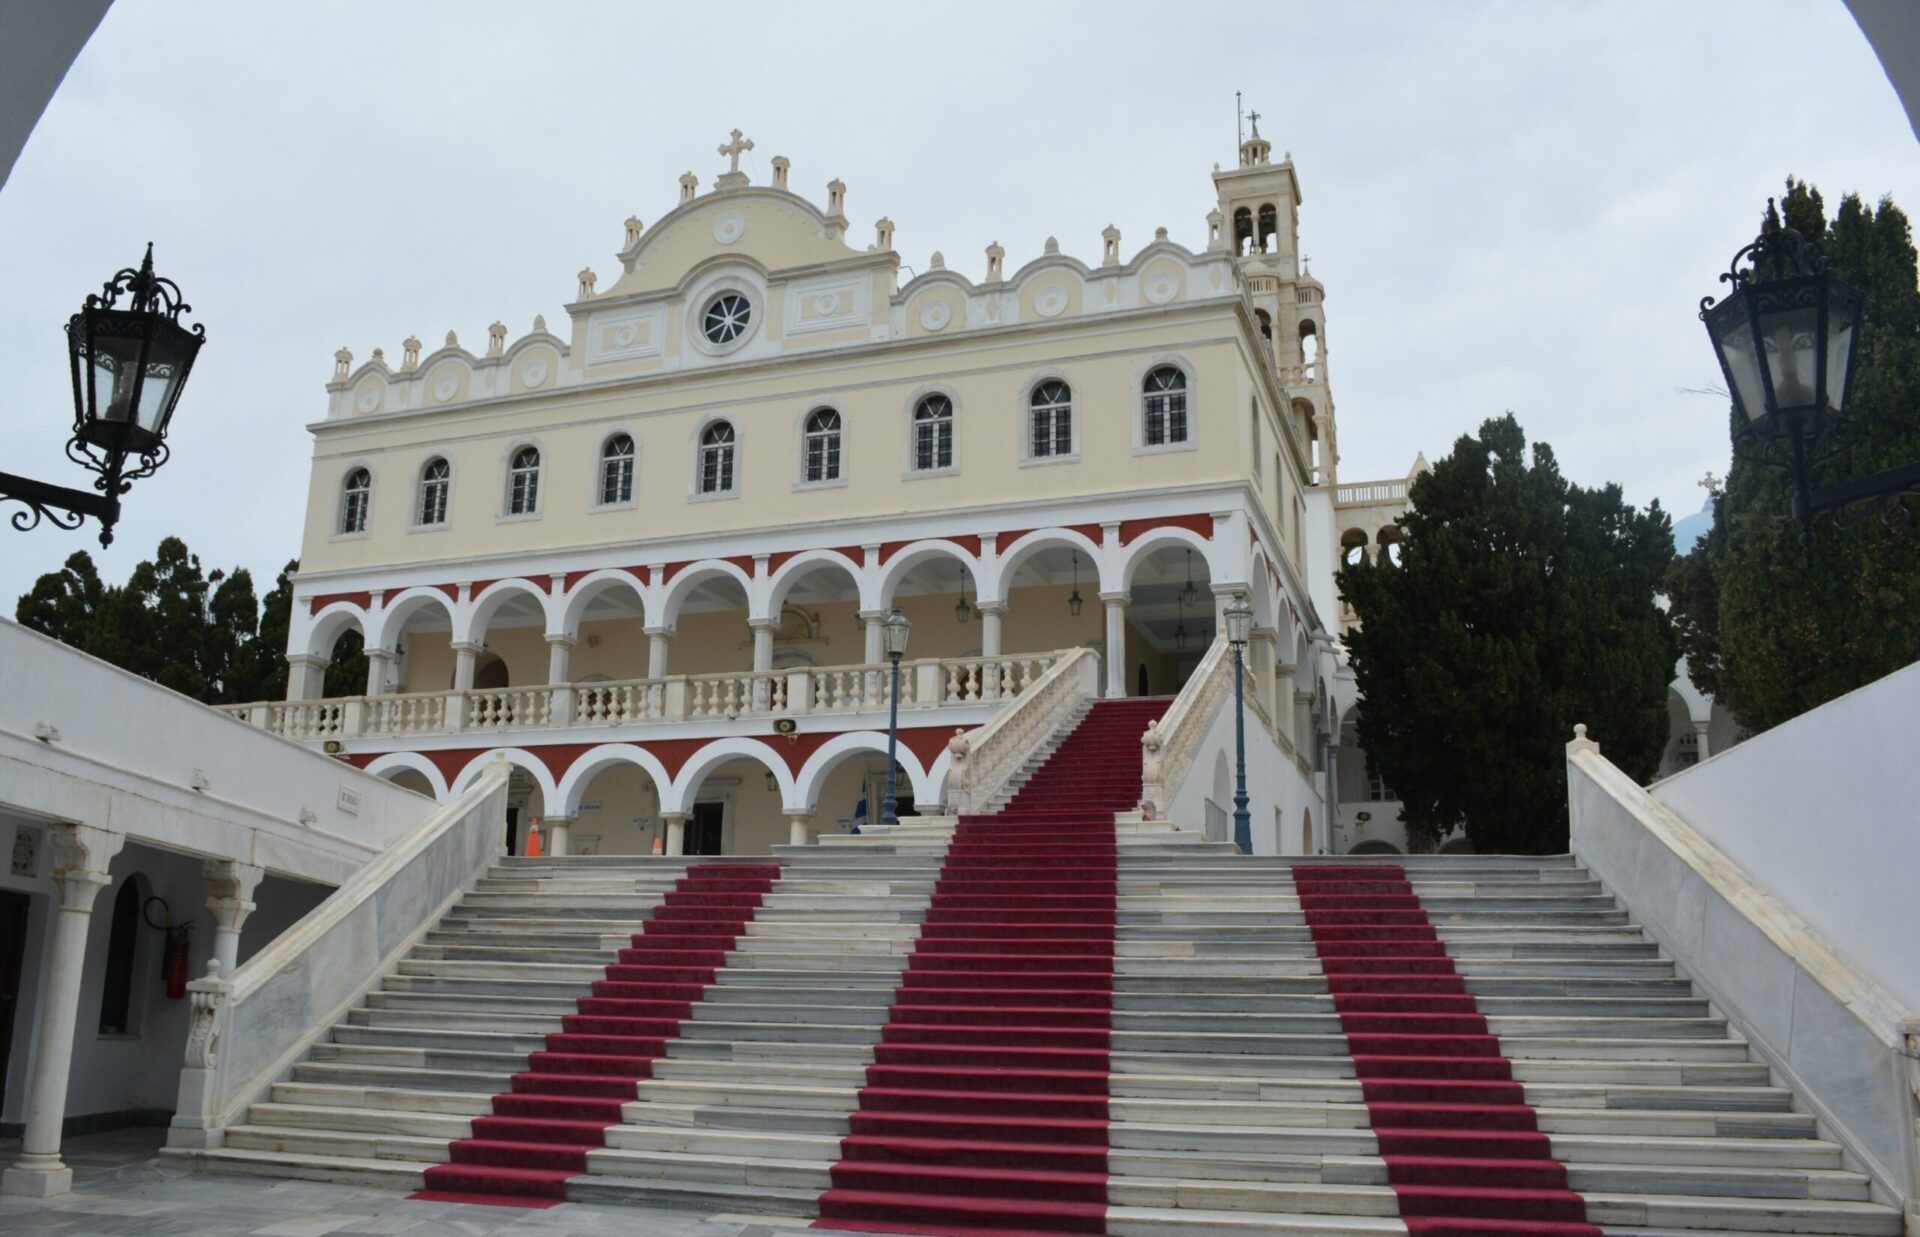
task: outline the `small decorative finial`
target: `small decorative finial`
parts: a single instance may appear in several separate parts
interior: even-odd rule
[[[1060,251],[1059,243],[1056,237],[1050,236],[1046,238],[1043,248],[1044,253],[1048,255],[1057,255]]]
[[[624,248],[630,249],[638,243],[643,229],[642,220],[636,215],[628,217],[625,222],[625,241]]]
[[[578,292],[576,300],[583,301],[590,299],[594,294],[597,277],[594,271],[590,268],[583,268],[578,275]]]
[[[372,351],[371,362],[385,367],[384,349],[377,347]]]
[[[846,186],[840,179],[836,178],[828,183],[828,216],[833,217],[844,216],[844,210]]]
[[[1166,242],[1169,238],[1169,230],[1164,225],[1155,229],[1155,238],[1156,242]]]
[[[689,170],[681,175],[678,181],[680,188],[680,203],[684,204],[693,201],[696,195],[698,183],[698,178]]]
[[[931,256],[929,265],[931,270],[944,270],[946,265],[942,251],[935,250]]]
[[[1003,278],[1003,266],[1005,249],[996,241],[989,244],[986,250],[987,264],[987,282],[1000,282]]]
[[[487,356],[492,357],[500,357],[503,353],[508,330],[504,322],[496,320],[489,328],[489,343]]]
[[[343,380],[348,376],[353,354],[343,345],[334,355],[336,364],[334,374],[335,381]]]
[[[895,227],[893,220],[884,216],[875,223],[876,233],[876,248],[881,251],[891,251]]]
[[[547,324],[544,315],[537,315],[533,321],[533,331],[537,333],[543,333],[547,331]]]
[[[417,337],[410,335],[403,343],[403,357],[402,368],[403,372],[415,369],[418,363],[422,344]]]
[[[446,335],[445,344],[444,346],[448,348],[458,347],[457,333],[453,330],[449,330]]]
[[[1121,234],[1117,227],[1111,223],[1102,231],[1103,247],[1103,266],[1118,266],[1120,260],[1119,253]]]
[[[775,156],[771,161],[773,173],[773,188],[782,191],[788,191],[788,179],[791,161],[784,156]]]
[[[1260,140],[1260,135],[1258,128],[1258,121],[1261,115],[1256,111],[1249,111],[1248,118],[1251,128],[1251,136],[1253,140]]]

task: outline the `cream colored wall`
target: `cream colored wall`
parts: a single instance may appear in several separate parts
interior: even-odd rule
[[[318,428],[302,561],[308,573],[752,529],[798,526],[892,514],[1228,481],[1247,475],[1245,403],[1253,386],[1234,311],[1219,304],[1158,317],[1087,323],[985,340],[963,337],[895,348],[838,363],[815,356],[733,371],[702,371],[620,390],[513,399],[489,407],[330,422]],[[1146,454],[1133,451],[1141,379],[1152,358],[1180,356],[1196,369],[1196,450]],[[1063,376],[1075,387],[1079,460],[1022,467],[1023,394],[1035,377]],[[957,473],[948,476],[908,477],[909,406],[937,375],[957,399]],[[799,418],[824,401],[840,407],[848,429],[844,460],[849,484],[823,489],[798,489]],[[696,434],[707,419],[731,416],[740,435],[737,498],[690,500]],[[592,510],[599,445],[616,429],[632,432],[639,446],[635,507]],[[507,456],[526,441],[542,448],[541,511],[536,519],[503,519]],[[453,464],[448,527],[430,532],[410,529],[419,470],[436,453]],[[368,535],[336,537],[339,481],[353,466],[367,466],[375,476]]]
[[[648,775],[635,765],[616,765],[600,771],[586,786],[570,833],[576,853],[587,838],[600,855],[650,854],[656,836],[664,843],[658,796]],[[766,767],[752,760],[734,760],[713,769],[698,800],[726,800],[723,834],[726,854],[763,855],[788,842],[789,828],[777,791],[766,790]],[[816,832],[838,832],[838,820],[852,815],[867,776],[884,772],[884,756],[858,752],[839,763],[824,780],[818,800],[818,812],[810,827]],[[869,806],[876,819],[880,807],[877,798]]]

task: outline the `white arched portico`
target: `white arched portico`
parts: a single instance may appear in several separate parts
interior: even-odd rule
[[[370,627],[375,622],[362,607],[352,602],[336,601],[322,608],[309,623],[304,640],[297,645],[303,652],[287,656],[289,671],[286,698],[290,700],[318,699],[324,695],[325,672],[332,659],[335,647],[341,636],[351,629],[361,633],[364,648],[371,650],[376,647],[370,636]]]
[[[446,803],[450,797],[448,784],[444,776],[434,764],[418,752],[392,752],[381,755],[367,765],[365,771],[371,774],[392,780],[397,773],[408,771],[418,774],[427,782],[436,801]]]
[[[860,731],[837,735],[810,756],[796,776],[794,798],[786,805],[788,811],[812,813],[817,810],[822,786],[833,769],[846,760],[857,755],[885,756],[888,739],[884,731]],[[896,761],[908,779],[916,803],[937,802],[939,782],[908,747],[903,744],[896,747]]]
[[[497,748],[481,753],[468,762],[450,783],[449,793],[456,796],[465,792],[482,772],[489,761],[503,757],[511,765],[528,773],[541,792],[543,805],[559,802],[556,783],[546,764],[533,753],[521,748]]]
[[[670,580],[656,590],[659,600],[658,611],[648,608],[645,630],[650,640],[648,678],[661,678],[667,676],[670,643],[676,633],[682,613],[691,598],[701,589],[723,581],[730,581],[740,589],[741,620],[749,623],[756,586],[753,576],[738,564],[729,560],[709,558],[695,561],[677,570]],[[757,656],[762,639],[756,635],[755,642]],[[764,640],[770,655],[771,643]]]
[[[757,622],[778,623],[785,603],[795,586],[807,577],[823,573],[843,576],[851,584],[861,609],[869,608],[867,602],[873,591],[873,573],[846,555],[833,550],[814,550],[801,553],[785,561],[767,577],[761,596],[752,608],[752,619]]]

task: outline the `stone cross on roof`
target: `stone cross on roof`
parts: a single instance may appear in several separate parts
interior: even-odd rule
[[[742,131],[736,128],[730,131],[731,141],[718,147],[718,153],[729,156],[731,161],[730,173],[738,173],[740,155],[754,149],[754,143],[750,140],[743,140]]]
[[[1249,111],[1248,117],[1252,130],[1252,137],[1256,139],[1260,137],[1257,124],[1261,114],[1256,111]]]

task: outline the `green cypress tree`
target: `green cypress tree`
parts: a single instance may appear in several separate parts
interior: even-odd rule
[[[1693,678],[1752,732],[1766,729],[1920,659],[1920,526],[1893,529],[1872,518],[1848,528],[1820,520],[1812,548],[1801,547],[1785,481],[1770,467],[1734,456],[1724,485],[1716,491],[1712,531],[1671,572],[1668,583],[1677,627]],[[1849,194],[1830,224],[1819,191],[1790,177],[1781,207],[1786,222],[1825,247],[1836,274],[1867,291],[1848,412],[1857,423],[1856,448],[1813,479],[1818,486],[1920,459],[1920,293],[1917,289],[1916,254],[1907,217],[1888,199],[1871,209]]]
[[[1357,734],[1372,766],[1400,795],[1410,835],[1423,847],[1458,824],[1481,852],[1553,853],[1568,845],[1564,749],[1574,723],[1586,723],[1614,762],[1640,781],[1653,776],[1667,740],[1667,692],[1677,651],[1669,625],[1654,596],[1673,555],[1670,521],[1656,503],[1643,513],[1626,504],[1617,484],[1588,490],[1565,482],[1546,443],[1528,447],[1520,424],[1510,415],[1488,421],[1412,485],[1400,560],[1359,561],[1340,570],[1337,583],[1360,621],[1346,641],[1362,700]]]

